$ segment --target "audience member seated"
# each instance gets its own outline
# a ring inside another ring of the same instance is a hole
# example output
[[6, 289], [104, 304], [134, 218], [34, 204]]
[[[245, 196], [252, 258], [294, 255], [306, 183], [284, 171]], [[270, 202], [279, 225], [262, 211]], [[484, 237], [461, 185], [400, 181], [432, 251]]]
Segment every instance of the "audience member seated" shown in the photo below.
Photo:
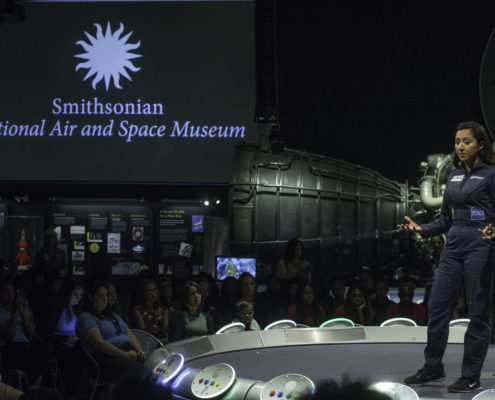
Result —
[[299, 324], [303, 324], [310, 327], [317, 327], [325, 321], [325, 315], [323, 307], [316, 301], [313, 288], [310, 283], [302, 285], [297, 296], [297, 301], [288, 308], [287, 314], [288, 318]]
[[160, 300], [161, 304], [167, 307], [170, 311], [174, 311], [176, 309], [180, 308], [180, 304], [176, 298], [176, 292], [174, 282], [172, 277], [168, 275], [161, 275], [158, 281], [160, 293]]
[[143, 364], [146, 356], [139, 342], [119, 315], [111, 311], [109, 304], [109, 287], [103, 282], [94, 282], [86, 291], [85, 301], [83, 305], [83, 310], [78, 319], [76, 325], [77, 335], [84, 349], [96, 359], [101, 369], [103, 380], [112, 382], [116, 377], [131, 376], [135, 375], [140, 376], [143, 372]]
[[283, 301], [280, 280], [276, 275], [270, 274], [266, 280], [266, 291], [259, 293], [256, 297], [256, 318], [261, 327], [266, 327], [269, 323], [283, 319], [286, 315], [286, 309]]
[[186, 281], [183, 288], [183, 298], [182, 310], [177, 310], [174, 312], [170, 313], [169, 338], [169, 342], [185, 339], [190, 337], [206, 335], [215, 333], [212, 318], [202, 311], [204, 298], [201, 287], [198, 283], [191, 281]]
[[42, 269], [46, 272], [57, 272], [60, 276], [64, 277], [71, 274], [68, 268], [65, 251], [58, 247], [58, 238], [56, 232], [52, 229], [48, 229], [45, 233], [43, 239], [43, 245], [34, 258], [33, 267], [37, 267]]
[[145, 280], [140, 283], [137, 294], [136, 303], [132, 308], [131, 319], [134, 327], [138, 329], [143, 330], [151, 334], [160, 339], [166, 339], [168, 333], [169, 315], [169, 311], [167, 307], [160, 304], [158, 284], [151, 280]]
[[387, 312], [388, 318], [402, 317], [411, 319], [415, 321], [417, 325], [425, 325], [426, 319], [426, 315], [424, 307], [421, 305], [413, 302], [415, 286], [410, 282], [404, 282], [399, 285], [398, 297], [399, 295], [399, 303], [394, 304], [389, 307]]
[[337, 278], [330, 281], [330, 287], [331, 295], [333, 296], [334, 300], [335, 307], [345, 304], [345, 297], [346, 291], [344, 282], [340, 279]]
[[379, 325], [386, 320], [389, 319], [388, 314], [388, 308], [392, 305], [396, 303], [389, 299], [388, 295], [389, 287], [387, 280], [383, 279], [375, 282], [375, 299], [371, 302], [371, 306], [375, 313], [375, 316], [373, 321], [373, 325]]
[[327, 299], [322, 306], [324, 307], [326, 320], [333, 318], [335, 312], [335, 308], [345, 303], [345, 284], [341, 279], [337, 278], [331, 278], [329, 282], [329, 295]]
[[371, 274], [369, 267], [363, 266], [360, 270], [358, 276], [358, 281], [357, 283], [360, 287], [369, 304], [373, 301], [375, 297], [374, 284], [374, 280]]
[[242, 322], [245, 326], [245, 331], [256, 331], [260, 330], [260, 326], [254, 317], [254, 310], [253, 305], [250, 301], [240, 300], [236, 302], [236, 318], [232, 321], [233, 323], [238, 322]]
[[204, 297], [204, 301], [203, 310], [206, 314], [210, 315], [214, 322], [216, 318], [218, 299], [218, 288], [215, 279], [209, 274], [205, 272], [200, 272], [194, 280], [200, 285], [203, 291]]
[[359, 286], [356, 285], [349, 288], [346, 295], [346, 304], [339, 306], [335, 309], [335, 317], [343, 317], [352, 320], [355, 324], [364, 325], [371, 325], [374, 318], [374, 311], [369, 305], [365, 296], [362, 290]]
[[42, 378], [50, 364], [53, 350], [52, 346], [35, 341], [35, 334], [33, 316], [26, 299], [21, 290], [16, 290], [10, 281], [6, 280], [0, 284], [0, 350], [2, 367], [7, 368], [23, 370], [29, 372], [29, 387], [40, 387]]
[[[64, 282], [58, 271], [52, 271], [45, 274], [44, 284], [40, 296], [36, 298], [31, 297], [31, 303], [30, 303], [34, 316], [35, 325], [40, 324], [43, 319], [49, 314], [51, 314], [55, 305], [56, 301], [63, 286]], [[26, 290], [32, 290], [26, 288]]]
[[73, 346], [77, 340], [75, 331], [75, 327], [84, 289], [74, 278], [71, 277], [65, 281], [63, 286], [55, 299], [54, 306], [45, 312], [38, 322], [36, 329], [36, 334], [43, 340], [55, 343], [55, 352], [64, 346]]
[[83, 359], [80, 348], [77, 346], [76, 325], [77, 319], [82, 305], [83, 287], [74, 278], [69, 277], [65, 282], [55, 302], [55, 307], [52, 311], [52, 319], [47, 315], [45, 321], [42, 325], [38, 325], [37, 330], [38, 334], [42, 339], [54, 343], [56, 361], [60, 379], [64, 393], [67, 398], [74, 397], [76, 393], [76, 385], [80, 369], [80, 364]]
[[364, 380], [351, 381], [348, 377], [344, 377], [342, 383], [340, 383], [332, 379], [321, 382], [316, 385], [315, 392], [311, 400], [391, 400], [390, 396], [386, 394], [369, 388], [369, 383]]
[[245, 272], [240, 275], [238, 282], [238, 300], [244, 300], [250, 302], [254, 304], [257, 291], [257, 285], [254, 277], [248, 272]]
[[297, 302], [297, 296], [301, 288], [305, 283], [305, 281], [298, 278], [291, 278], [286, 281], [283, 281], [282, 285], [282, 289], [284, 305], [285, 310], [287, 310], [289, 306]]
[[222, 281], [221, 288], [221, 294], [219, 299], [217, 311], [216, 316], [216, 320], [214, 321], [215, 329], [219, 329], [224, 326], [230, 323], [235, 317], [235, 304], [237, 300], [238, 292], [238, 281], [232, 276], [228, 276]]
[[292, 238], [287, 242], [284, 257], [279, 260], [277, 267], [277, 276], [284, 281], [291, 278], [298, 278], [307, 281], [311, 281], [310, 270], [310, 263], [302, 257], [303, 245], [301, 241], [296, 238]]

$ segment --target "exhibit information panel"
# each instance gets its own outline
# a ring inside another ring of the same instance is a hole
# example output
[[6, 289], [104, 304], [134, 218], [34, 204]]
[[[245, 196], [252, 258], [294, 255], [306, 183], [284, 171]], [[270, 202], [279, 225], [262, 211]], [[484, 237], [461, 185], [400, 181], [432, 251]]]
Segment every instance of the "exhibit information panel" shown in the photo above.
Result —
[[255, 94], [254, 59], [254, 0], [226, 1], [147, 1], [83, 2], [33, 1], [22, 3], [25, 8], [25, 21], [0, 21], [0, 181], [141, 182], [227, 183], [231, 181], [234, 148], [239, 142], [255, 142], [253, 125]]

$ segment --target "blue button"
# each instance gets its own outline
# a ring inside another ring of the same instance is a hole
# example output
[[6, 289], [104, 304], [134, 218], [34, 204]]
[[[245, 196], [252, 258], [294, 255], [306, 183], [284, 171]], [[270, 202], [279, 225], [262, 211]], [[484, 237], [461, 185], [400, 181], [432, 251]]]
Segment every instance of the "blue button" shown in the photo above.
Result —
[[209, 381], [207, 378], [204, 382], [205, 386], [206, 385], [210, 382]]
[[279, 398], [283, 396], [283, 392], [279, 392], [277, 395]]

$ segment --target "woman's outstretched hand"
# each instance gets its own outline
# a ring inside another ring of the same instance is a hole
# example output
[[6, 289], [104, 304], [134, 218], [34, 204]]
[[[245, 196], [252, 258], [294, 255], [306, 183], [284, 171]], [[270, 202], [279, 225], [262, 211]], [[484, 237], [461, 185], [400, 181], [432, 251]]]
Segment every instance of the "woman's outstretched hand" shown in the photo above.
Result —
[[397, 227], [403, 230], [411, 232], [422, 232], [423, 230], [421, 227], [410, 218], [407, 216], [404, 217], [407, 222], [407, 224], [401, 224], [397, 225]]
[[490, 240], [495, 238], [495, 232], [493, 228], [492, 224], [488, 224], [485, 228], [481, 229], [478, 229], [481, 234], [483, 239], [486, 240]]

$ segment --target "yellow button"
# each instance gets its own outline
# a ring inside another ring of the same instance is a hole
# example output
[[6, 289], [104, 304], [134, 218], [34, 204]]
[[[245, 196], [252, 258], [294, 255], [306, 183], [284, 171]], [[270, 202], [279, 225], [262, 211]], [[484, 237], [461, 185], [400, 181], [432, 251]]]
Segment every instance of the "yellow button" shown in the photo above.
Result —
[[220, 382], [217, 382], [215, 386], [218, 387], [220, 386]]

